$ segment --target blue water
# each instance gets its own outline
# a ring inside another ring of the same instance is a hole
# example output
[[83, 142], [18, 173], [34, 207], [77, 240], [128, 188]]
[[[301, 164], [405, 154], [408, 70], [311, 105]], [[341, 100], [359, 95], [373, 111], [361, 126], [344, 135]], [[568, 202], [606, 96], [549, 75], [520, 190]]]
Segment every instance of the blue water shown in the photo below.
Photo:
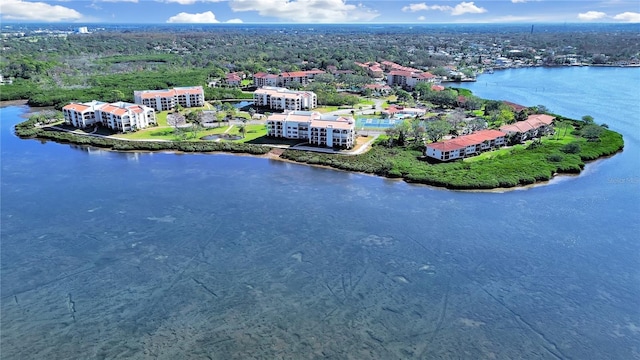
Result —
[[525, 105], [544, 104], [555, 112], [577, 117], [587, 114], [625, 134], [626, 150], [614, 157], [591, 164], [581, 176], [560, 178], [545, 186], [500, 193], [453, 192], [369, 176], [245, 156], [156, 153], [119, 153], [16, 138], [10, 131], [26, 107], [6, 107], [1, 110], [1, 290], [0, 347], [2, 359], [177, 358], [243, 359], [247, 358], [460, 359], [635, 359], [640, 352], [640, 181], [639, 150], [640, 124], [639, 69], [566, 68], [562, 69], [523, 69], [483, 76], [473, 86], [478, 96], [502, 98]]

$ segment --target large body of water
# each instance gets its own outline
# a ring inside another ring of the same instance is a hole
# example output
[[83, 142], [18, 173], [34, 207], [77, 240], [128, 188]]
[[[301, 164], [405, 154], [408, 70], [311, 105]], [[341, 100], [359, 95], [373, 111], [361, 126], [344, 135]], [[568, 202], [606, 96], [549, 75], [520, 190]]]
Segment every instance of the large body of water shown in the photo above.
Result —
[[589, 165], [582, 176], [560, 178], [545, 186], [501, 193], [455, 192], [362, 175], [244, 156], [117, 153], [17, 138], [10, 131], [26, 107], [6, 107], [1, 110], [1, 311], [0, 354], [3, 359], [112, 359], [116, 358], [267, 359], [640, 359], [640, 69], [584, 68], [506, 70], [481, 77], [477, 83], [465, 84], [481, 97], [508, 100], [525, 105], [543, 104], [556, 113], [578, 118], [588, 114], [624, 134], [626, 145], [623, 153]]

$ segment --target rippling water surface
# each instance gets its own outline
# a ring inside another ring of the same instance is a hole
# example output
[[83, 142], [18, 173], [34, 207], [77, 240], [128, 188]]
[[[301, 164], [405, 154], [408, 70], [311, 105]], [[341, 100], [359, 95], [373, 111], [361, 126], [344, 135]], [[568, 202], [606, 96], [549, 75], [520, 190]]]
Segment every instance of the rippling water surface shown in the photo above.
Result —
[[454, 192], [373, 177], [243, 156], [117, 153], [17, 138], [10, 131], [26, 108], [6, 107], [1, 110], [2, 141], [1, 212], [1, 354], [3, 359], [132, 358], [243, 358], [447, 358], [634, 359], [640, 355], [640, 243], [640, 155], [640, 69], [563, 68], [515, 70], [486, 75], [470, 86], [481, 97], [504, 99], [527, 105], [545, 104], [552, 111], [577, 118], [587, 114], [625, 135], [626, 147], [623, 153], [589, 165], [581, 177], [562, 177], [545, 186], [501, 193]]

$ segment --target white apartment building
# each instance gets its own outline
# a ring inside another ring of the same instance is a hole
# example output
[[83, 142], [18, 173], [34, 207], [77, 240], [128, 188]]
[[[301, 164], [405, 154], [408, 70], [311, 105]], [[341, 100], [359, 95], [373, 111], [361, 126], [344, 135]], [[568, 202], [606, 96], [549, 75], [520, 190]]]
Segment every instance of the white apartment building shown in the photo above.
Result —
[[268, 136], [284, 138], [305, 140], [314, 145], [329, 147], [338, 147], [348, 149], [352, 148], [355, 144], [355, 121], [353, 118], [333, 115], [324, 115], [318, 112], [304, 111], [290, 111], [280, 114], [274, 114], [268, 117], [266, 121], [268, 129]]
[[295, 91], [284, 88], [274, 87], [266, 87], [266, 86], [254, 91], [253, 98], [256, 106], [264, 106], [274, 110], [291, 110], [295, 111], [300, 110], [309, 110], [317, 107], [317, 96], [315, 93], [308, 91]]
[[151, 108], [143, 105], [134, 104], [122, 102], [111, 103], [107, 103], [94, 100], [94, 101], [86, 103], [72, 103], [63, 107], [64, 120], [66, 124], [79, 128], [86, 128], [95, 125], [101, 125], [120, 132], [127, 132], [145, 128], [156, 123], [155, 111]]
[[397, 70], [393, 70], [387, 74], [387, 84], [390, 86], [399, 86], [404, 88], [413, 89], [420, 82], [427, 82], [432, 83], [436, 82], [437, 78], [436, 76], [428, 72], [416, 72]]
[[146, 106], [153, 108], [157, 111], [171, 110], [172, 109], [179, 105], [184, 108], [204, 106], [204, 91], [202, 86], [195, 86], [191, 87], [178, 87], [171, 89], [134, 91], [134, 103]]

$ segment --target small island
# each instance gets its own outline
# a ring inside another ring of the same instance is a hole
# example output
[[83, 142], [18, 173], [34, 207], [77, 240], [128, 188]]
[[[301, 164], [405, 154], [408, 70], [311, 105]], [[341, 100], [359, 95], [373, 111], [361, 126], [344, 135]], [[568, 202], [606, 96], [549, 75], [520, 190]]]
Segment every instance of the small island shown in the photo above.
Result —
[[[614, 154], [624, 147], [622, 135], [609, 129], [606, 124], [597, 124], [588, 114], [578, 121], [549, 113], [543, 105], [527, 107], [509, 102], [479, 99], [466, 89], [446, 88], [423, 82], [414, 89], [423, 101], [410, 107], [399, 105], [397, 97], [389, 97], [373, 102], [362, 97], [357, 108], [327, 108], [304, 111], [294, 108], [272, 113], [263, 107], [241, 111], [229, 104], [207, 104], [203, 96], [192, 98], [192, 103], [178, 102], [164, 109], [158, 100], [157, 115], [153, 109], [141, 104], [92, 102], [83, 104], [72, 103], [64, 107], [64, 114], [52, 111], [33, 115], [26, 121], [16, 125], [16, 134], [22, 138], [35, 138], [122, 151], [226, 152], [266, 156], [271, 158], [401, 179], [409, 182], [461, 190], [510, 188], [548, 181], [557, 174], [579, 174], [587, 162]], [[315, 121], [314, 129], [333, 129], [337, 141], [330, 143], [319, 132], [315, 142], [308, 136], [298, 136], [297, 130], [311, 132], [306, 126]], [[288, 115], [303, 119], [294, 127], [295, 135], [276, 129]], [[101, 117], [88, 125], [83, 122], [87, 117], [82, 111]], [[114, 122], [116, 114], [130, 114], [124, 126], [120, 117]], [[383, 128], [366, 126], [377, 121], [387, 125]], [[385, 108], [377, 111], [376, 103]], [[328, 110], [326, 115], [317, 110]], [[333, 126], [345, 128], [338, 131]]]

